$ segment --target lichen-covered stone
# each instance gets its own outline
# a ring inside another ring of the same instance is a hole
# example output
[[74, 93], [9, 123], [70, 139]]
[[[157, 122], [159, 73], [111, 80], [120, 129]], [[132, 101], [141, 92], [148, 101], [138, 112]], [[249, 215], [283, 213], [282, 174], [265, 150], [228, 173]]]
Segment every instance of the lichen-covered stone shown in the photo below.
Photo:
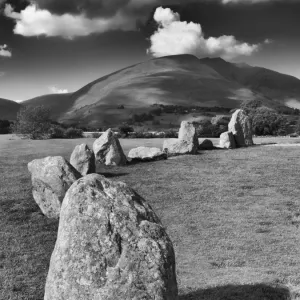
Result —
[[234, 136], [237, 148], [238, 147], [253, 146], [252, 129], [252, 124], [250, 119], [247, 115], [243, 110], [239, 109], [233, 114], [230, 122], [228, 126], [228, 131], [232, 132]]
[[80, 144], [82, 145], [77, 145], [71, 155], [70, 162], [73, 167], [83, 176], [87, 175], [88, 174], [95, 173], [96, 169], [95, 162], [95, 158], [94, 154], [86, 144]]
[[127, 160], [119, 141], [117, 137], [116, 137], [111, 129], [109, 129], [96, 140], [95, 141], [93, 145], [93, 149], [95, 156], [96, 160], [106, 165], [114, 165], [118, 166], [121, 165], [125, 165], [127, 162]]
[[127, 157], [133, 161], [151, 161], [162, 160], [167, 158], [167, 154], [159, 149], [159, 148], [140, 147], [132, 149], [131, 149]]
[[195, 145], [195, 147], [199, 147], [198, 140], [196, 132], [196, 129], [193, 123], [187, 121], [183, 121], [182, 123], [181, 121], [181, 126], [179, 131], [178, 138], [180, 140], [187, 141], [185, 142], [191, 143]]
[[221, 148], [230, 149], [235, 149], [236, 147], [236, 145], [234, 137], [232, 133], [233, 132], [225, 132], [220, 135], [220, 144], [219, 144]]
[[75, 170], [63, 157], [57, 156], [55, 157], [49, 157], [34, 160], [28, 164], [28, 169], [31, 175], [33, 190], [33, 195], [34, 199], [44, 214], [49, 218], [59, 218], [61, 204], [68, 189], [77, 179], [81, 177], [80, 173]]
[[196, 154], [198, 150], [198, 145], [197, 145], [194, 143], [183, 140], [177, 139], [166, 139], [164, 142], [163, 147], [163, 151], [167, 153], [169, 155], [167, 156], [172, 156], [188, 154]]
[[46, 284], [44, 300], [177, 300], [178, 296], [175, 267], [175, 259], [173, 245], [158, 218], [149, 205], [135, 192], [122, 182], [113, 182], [100, 175], [90, 174], [75, 182], [68, 191], [63, 202], [56, 244], [52, 255]]

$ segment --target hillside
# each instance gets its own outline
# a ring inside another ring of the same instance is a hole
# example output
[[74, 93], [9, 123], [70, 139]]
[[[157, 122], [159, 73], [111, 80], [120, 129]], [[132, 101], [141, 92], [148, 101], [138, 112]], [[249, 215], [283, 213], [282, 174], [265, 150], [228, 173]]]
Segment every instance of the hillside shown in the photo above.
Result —
[[300, 80], [292, 76], [279, 73], [265, 68], [257, 67], [253, 67], [246, 64], [238, 64], [230, 63], [221, 59], [214, 59], [206, 58], [199, 61], [211, 67], [225, 78], [229, 80], [234, 81], [246, 87], [247, 88], [262, 94], [267, 98], [272, 99], [273, 102], [278, 102], [291, 107], [300, 108]]
[[0, 98], [0, 120], [2, 119], [11, 120], [15, 120], [17, 115], [17, 113], [20, 107], [20, 104], [16, 102]]
[[[89, 84], [72, 94], [46, 95], [22, 102], [28, 105], [35, 105], [42, 104], [50, 108], [54, 119], [63, 122], [95, 127], [108, 126], [116, 126], [129, 120], [133, 115], [148, 112], [152, 109], [151, 105], [156, 104], [187, 106], [196, 106], [238, 108], [242, 100], [261, 99], [266, 106], [274, 108], [285, 105], [297, 105], [300, 98], [300, 80], [293, 77], [258, 67], [252, 67], [245, 64], [233, 64], [220, 59], [199, 59], [191, 55], [178, 55], [153, 59], [145, 62], [134, 65], [105, 76]], [[170, 123], [178, 122], [184, 118], [192, 118], [192, 116], [181, 116], [173, 115], [157, 120]]]

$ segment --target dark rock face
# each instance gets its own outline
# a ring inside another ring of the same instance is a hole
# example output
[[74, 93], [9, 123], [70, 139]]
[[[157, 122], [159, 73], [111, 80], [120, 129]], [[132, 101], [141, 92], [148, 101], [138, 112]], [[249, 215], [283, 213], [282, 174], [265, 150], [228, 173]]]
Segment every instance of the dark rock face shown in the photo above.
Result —
[[93, 149], [95, 156], [96, 160], [106, 165], [114, 165], [118, 166], [121, 165], [125, 165], [127, 162], [127, 160], [119, 141], [117, 137], [116, 137], [111, 129], [108, 129], [102, 136], [95, 141], [93, 145]]
[[243, 110], [239, 109], [233, 114], [230, 122], [228, 126], [228, 131], [232, 132], [234, 136], [237, 148], [238, 147], [253, 146], [252, 130], [252, 126], [251, 122], [249, 118]]
[[96, 169], [95, 162], [95, 158], [94, 154], [86, 144], [82, 144], [77, 146], [76, 146], [74, 150], [71, 155], [70, 162], [73, 167], [83, 176], [84, 176], [88, 174], [95, 173]]
[[84, 177], [74, 183], [68, 191], [63, 202], [57, 240], [51, 259], [45, 290], [45, 300], [173, 300], [177, 300], [178, 296], [175, 266], [175, 257], [172, 243], [151, 207], [137, 194], [124, 183], [111, 181], [98, 174], [92, 174]]
[[158, 148], [139, 147], [137, 148], [131, 149], [127, 157], [133, 161], [155, 161], [160, 160], [167, 159], [167, 154]]
[[213, 150], [214, 148], [213, 142], [211, 140], [207, 139], [203, 140], [200, 144], [199, 142], [199, 150]]
[[59, 218], [61, 206], [61, 204], [68, 189], [75, 181], [81, 177], [80, 173], [75, 170], [63, 157], [58, 156], [56, 157], [47, 157], [43, 159], [38, 159], [34, 160], [28, 164], [28, 169], [31, 174], [33, 189], [33, 196], [43, 213], [49, 218]]

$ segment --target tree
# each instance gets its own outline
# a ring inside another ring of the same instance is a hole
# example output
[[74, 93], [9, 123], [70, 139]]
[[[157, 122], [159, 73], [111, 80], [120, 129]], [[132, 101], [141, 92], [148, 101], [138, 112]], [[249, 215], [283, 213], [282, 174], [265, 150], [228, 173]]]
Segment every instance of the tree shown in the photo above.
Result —
[[252, 118], [252, 122], [253, 130], [256, 135], [281, 135], [286, 133], [286, 131], [287, 119], [283, 116], [279, 114], [275, 111], [271, 109], [263, 107], [259, 107], [261, 108], [256, 109], [254, 114]]
[[134, 129], [130, 126], [127, 124], [126, 123], [122, 124], [121, 126], [119, 126], [118, 130], [119, 128], [119, 133], [120, 133], [122, 137], [128, 137], [129, 133], [134, 132]]
[[20, 110], [17, 115], [17, 119], [15, 123], [12, 127], [13, 133], [21, 135], [31, 139], [44, 139], [49, 137], [49, 131], [51, 127], [50, 113], [49, 109], [43, 106], [22, 106]]

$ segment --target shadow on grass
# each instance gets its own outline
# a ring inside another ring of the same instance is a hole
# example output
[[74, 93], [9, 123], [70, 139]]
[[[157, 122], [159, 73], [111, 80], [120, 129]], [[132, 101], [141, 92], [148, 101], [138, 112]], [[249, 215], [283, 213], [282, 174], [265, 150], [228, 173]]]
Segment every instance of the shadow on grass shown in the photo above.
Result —
[[291, 296], [290, 292], [287, 288], [280, 286], [272, 286], [265, 284], [256, 284], [254, 285], [230, 285], [211, 288], [194, 291], [179, 296], [179, 300], [290, 300]]
[[129, 173], [115, 173], [103, 172], [99, 172], [96, 174], [102, 175], [107, 178], [121, 177], [124, 176], [129, 175]]

